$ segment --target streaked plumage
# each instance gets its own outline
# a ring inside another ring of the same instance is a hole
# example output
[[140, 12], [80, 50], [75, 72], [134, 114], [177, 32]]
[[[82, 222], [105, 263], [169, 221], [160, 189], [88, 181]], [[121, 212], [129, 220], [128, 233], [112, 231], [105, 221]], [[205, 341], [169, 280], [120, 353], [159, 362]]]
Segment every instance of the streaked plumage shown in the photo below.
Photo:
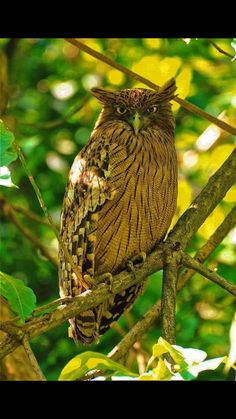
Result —
[[[127, 89], [117, 92], [109, 92], [102, 89], [93, 89], [93, 94], [103, 103], [103, 108], [88, 143], [75, 159], [70, 172], [64, 199], [61, 218], [61, 236], [82, 276], [77, 278], [60, 249], [60, 296], [75, 296], [92, 287], [93, 277], [107, 272], [114, 274], [125, 268], [128, 261], [141, 252], [150, 253], [157, 243], [163, 240], [170, 224], [176, 208], [177, 192], [177, 162], [174, 144], [174, 121], [169, 101], [174, 97], [175, 83], [173, 78], [157, 92], [146, 89]], [[71, 319], [71, 335], [75, 340], [88, 344], [95, 340], [109, 328], [111, 323], [119, 318], [122, 313], [131, 305], [142, 288], [142, 284], [138, 284], [117, 295], [111, 296], [108, 301], [96, 308], [83, 313], [75, 319]]]

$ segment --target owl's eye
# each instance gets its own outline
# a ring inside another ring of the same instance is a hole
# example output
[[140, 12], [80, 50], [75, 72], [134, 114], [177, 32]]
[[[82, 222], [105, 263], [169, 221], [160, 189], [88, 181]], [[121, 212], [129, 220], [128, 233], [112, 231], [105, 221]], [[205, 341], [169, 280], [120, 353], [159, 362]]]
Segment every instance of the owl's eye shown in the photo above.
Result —
[[123, 106], [117, 106], [116, 108], [116, 112], [121, 115], [125, 114], [127, 111], [127, 109]]
[[158, 106], [156, 105], [152, 105], [154, 106], [150, 106], [147, 110], [149, 113], [153, 113], [157, 112], [158, 108]]

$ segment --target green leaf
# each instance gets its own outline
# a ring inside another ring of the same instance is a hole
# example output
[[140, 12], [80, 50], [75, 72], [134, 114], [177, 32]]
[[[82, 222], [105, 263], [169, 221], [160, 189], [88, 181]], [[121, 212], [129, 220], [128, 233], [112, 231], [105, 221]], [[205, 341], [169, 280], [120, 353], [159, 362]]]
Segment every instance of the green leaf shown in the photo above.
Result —
[[0, 186], [11, 187], [19, 188], [18, 187], [18, 186], [13, 183], [11, 179], [11, 174], [8, 168], [9, 167], [4, 166], [2, 167], [0, 167]]
[[17, 279], [13, 277], [2, 272], [0, 272], [0, 294], [7, 299], [13, 311], [20, 315], [21, 319], [24, 320], [29, 316], [34, 309], [36, 305], [36, 297], [32, 289], [26, 286], [25, 285], [22, 280]]
[[61, 372], [59, 377], [59, 381], [67, 380], [72, 381], [79, 379], [92, 370], [101, 370], [109, 372], [113, 372], [121, 374], [123, 376], [138, 377], [137, 375], [131, 372], [120, 364], [113, 361], [106, 356], [102, 354], [94, 352], [89, 351], [78, 355], [68, 362]]
[[12, 148], [9, 152], [9, 148], [11, 148], [14, 137], [13, 133], [9, 131], [2, 120], [0, 120], [0, 167], [6, 166], [17, 158], [17, 154]]

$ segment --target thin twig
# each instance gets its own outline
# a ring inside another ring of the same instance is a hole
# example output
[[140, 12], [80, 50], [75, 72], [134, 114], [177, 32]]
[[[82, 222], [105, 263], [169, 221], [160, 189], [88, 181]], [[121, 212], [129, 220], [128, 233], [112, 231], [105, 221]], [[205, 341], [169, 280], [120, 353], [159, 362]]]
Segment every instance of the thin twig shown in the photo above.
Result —
[[[228, 214], [224, 220], [216, 230], [210, 237], [206, 242], [197, 252], [194, 257], [197, 261], [203, 263], [213, 252], [233, 228], [236, 224], [236, 205]], [[178, 283], [178, 289], [182, 289], [185, 284], [192, 278], [196, 271], [192, 269], [186, 269], [179, 274]]]
[[232, 54], [231, 54], [224, 50], [220, 47], [211, 39], [207, 38], [207, 41], [219, 52], [224, 55], [233, 59], [235, 59], [235, 56]]
[[66, 122], [69, 118], [81, 110], [85, 105], [89, 98], [89, 95], [85, 95], [82, 101], [79, 105], [77, 105], [70, 111], [64, 116], [60, 118], [58, 118], [54, 120], [40, 123], [28, 123], [23, 121], [19, 121], [18, 124], [20, 125], [29, 126], [33, 128], [40, 129], [49, 129], [57, 127], [61, 125]]
[[[79, 48], [83, 51], [103, 62], [115, 68], [125, 74], [129, 77], [140, 82], [145, 84], [155, 90], [159, 91], [159, 86], [149, 80], [119, 64], [97, 51], [86, 45], [82, 42], [77, 39], [73, 38], [65, 38], [66, 41]], [[236, 136], [236, 128], [202, 110], [202, 109], [191, 103], [176, 96], [173, 100], [180, 104], [184, 108], [189, 111], [194, 113], [208, 120], [221, 128], [226, 131]]]
[[22, 340], [22, 343], [29, 360], [33, 370], [38, 378], [38, 381], [46, 381], [46, 379], [41, 370], [38, 363], [36, 358], [32, 350], [27, 337], [26, 334]]
[[35, 235], [26, 227], [19, 221], [12, 208], [10, 204], [6, 201], [1, 198], [1, 210], [2, 208], [4, 214], [10, 221], [14, 223], [21, 233], [39, 249], [43, 256], [45, 256], [53, 266], [58, 267], [58, 262], [56, 257], [53, 257], [51, 253]]
[[200, 274], [214, 282], [223, 288], [236, 297], [236, 285], [232, 284], [227, 281], [222, 277], [215, 272], [209, 269], [190, 256], [182, 252], [182, 264], [188, 268], [194, 269], [195, 271], [200, 273]]
[[39, 216], [33, 212], [23, 207], [17, 205], [11, 204], [12, 208], [17, 212], [21, 213], [28, 218], [35, 222], [43, 225], [48, 226], [51, 228], [49, 223], [48, 222], [48, 221], [43, 218]]

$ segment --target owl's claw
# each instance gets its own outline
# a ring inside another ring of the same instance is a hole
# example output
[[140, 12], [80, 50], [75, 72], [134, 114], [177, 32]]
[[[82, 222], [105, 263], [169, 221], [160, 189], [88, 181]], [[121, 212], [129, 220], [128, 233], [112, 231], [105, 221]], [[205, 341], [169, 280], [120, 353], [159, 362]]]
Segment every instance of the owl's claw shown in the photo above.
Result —
[[112, 281], [113, 277], [111, 273], [107, 272], [107, 273], [102, 274], [97, 278], [96, 278], [94, 286], [93, 284], [93, 289], [96, 289], [99, 285], [103, 283], [104, 284], [109, 286], [109, 292], [113, 294], [112, 283]]
[[127, 261], [126, 266], [127, 270], [130, 272], [136, 273], [135, 272], [135, 268], [140, 268], [144, 263], [146, 259], [146, 253], [144, 252], [140, 252], [140, 253], [135, 256], [135, 257], [130, 260]]

